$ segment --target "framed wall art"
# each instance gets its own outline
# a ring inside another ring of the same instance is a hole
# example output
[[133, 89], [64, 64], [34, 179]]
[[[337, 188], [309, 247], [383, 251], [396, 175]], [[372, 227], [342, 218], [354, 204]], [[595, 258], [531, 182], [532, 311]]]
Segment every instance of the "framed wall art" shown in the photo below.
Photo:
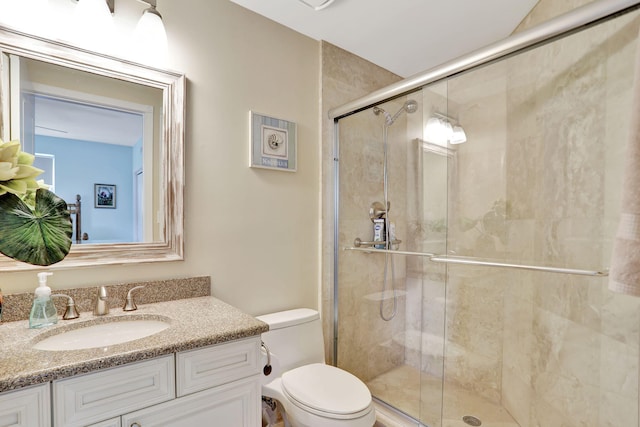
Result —
[[95, 208], [116, 208], [116, 185], [108, 184], [94, 184], [94, 198], [95, 202], [94, 204]]
[[251, 154], [250, 167], [295, 172], [297, 168], [297, 146], [296, 123], [263, 115], [252, 111], [251, 114], [251, 135], [250, 148]]

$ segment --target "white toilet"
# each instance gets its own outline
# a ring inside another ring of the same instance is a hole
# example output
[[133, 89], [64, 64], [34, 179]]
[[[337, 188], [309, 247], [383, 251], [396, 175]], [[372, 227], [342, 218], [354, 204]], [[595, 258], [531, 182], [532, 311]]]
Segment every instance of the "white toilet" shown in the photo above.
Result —
[[[365, 384], [353, 375], [336, 367], [325, 364], [324, 357], [324, 345], [320, 318], [317, 311], [309, 309], [295, 309], [256, 317], [269, 325], [270, 330], [262, 335], [262, 339], [269, 351], [272, 370], [269, 376], [263, 376], [262, 395], [278, 401], [292, 427], [372, 427], [375, 422], [375, 413], [370, 392]], [[263, 347], [265, 362], [267, 355]]]

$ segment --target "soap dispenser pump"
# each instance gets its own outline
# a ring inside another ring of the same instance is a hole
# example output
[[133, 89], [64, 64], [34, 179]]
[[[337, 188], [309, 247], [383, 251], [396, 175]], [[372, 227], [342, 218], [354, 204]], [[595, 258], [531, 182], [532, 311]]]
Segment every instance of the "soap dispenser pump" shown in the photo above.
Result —
[[35, 291], [35, 297], [31, 311], [29, 321], [29, 328], [40, 328], [53, 325], [57, 323], [58, 319], [57, 311], [51, 297], [51, 288], [47, 284], [47, 277], [54, 273], [49, 272], [41, 272], [37, 274], [39, 285]]

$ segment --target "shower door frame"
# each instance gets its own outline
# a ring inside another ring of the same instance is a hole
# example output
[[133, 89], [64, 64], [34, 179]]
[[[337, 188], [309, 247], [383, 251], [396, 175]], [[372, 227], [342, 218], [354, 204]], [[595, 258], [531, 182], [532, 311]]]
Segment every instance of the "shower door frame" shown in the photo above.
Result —
[[418, 91], [426, 86], [503, 59], [529, 49], [537, 47], [580, 31], [640, 8], [640, 0], [597, 0], [539, 25], [429, 70], [381, 89], [370, 94], [328, 111], [329, 120], [333, 120], [333, 148], [334, 212], [333, 247], [333, 364], [337, 366], [338, 326], [338, 257], [341, 249], [339, 245], [339, 221], [340, 217], [339, 188], [339, 120], [351, 115], [383, 103]]

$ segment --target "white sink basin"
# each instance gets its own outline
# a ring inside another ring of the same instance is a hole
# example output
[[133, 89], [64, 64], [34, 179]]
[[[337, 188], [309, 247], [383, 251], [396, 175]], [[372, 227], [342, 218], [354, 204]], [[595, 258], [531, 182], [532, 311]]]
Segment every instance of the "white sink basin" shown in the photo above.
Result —
[[34, 344], [33, 348], [38, 350], [59, 351], [86, 349], [111, 346], [150, 336], [168, 328], [170, 323], [160, 320], [139, 319], [135, 320], [114, 321], [103, 323], [93, 324], [59, 333], [48, 337]]

